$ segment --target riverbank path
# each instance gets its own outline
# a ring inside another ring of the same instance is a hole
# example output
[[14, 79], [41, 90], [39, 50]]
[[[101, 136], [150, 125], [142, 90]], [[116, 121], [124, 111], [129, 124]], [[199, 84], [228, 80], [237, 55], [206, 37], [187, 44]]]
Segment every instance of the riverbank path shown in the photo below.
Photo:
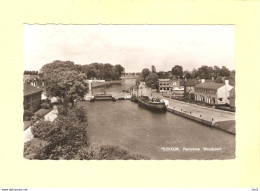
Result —
[[205, 107], [194, 104], [184, 102], [168, 98], [163, 97], [160, 93], [157, 93], [153, 92], [151, 97], [155, 98], [159, 97], [160, 99], [164, 99], [168, 100], [169, 104], [168, 108], [175, 109], [173, 110], [184, 112], [195, 117], [203, 119], [212, 123], [212, 125], [218, 126], [221, 129], [223, 129], [229, 132], [235, 133], [235, 113], [216, 109], [210, 108]]

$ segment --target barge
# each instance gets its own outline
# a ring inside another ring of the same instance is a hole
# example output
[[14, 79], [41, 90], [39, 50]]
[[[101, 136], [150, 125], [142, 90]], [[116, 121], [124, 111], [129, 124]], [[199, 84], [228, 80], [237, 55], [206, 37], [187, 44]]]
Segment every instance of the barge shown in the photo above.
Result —
[[154, 99], [155, 98], [149, 99], [149, 97], [147, 96], [142, 96], [137, 98], [138, 102], [138, 105], [144, 108], [154, 111], [166, 111], [166, 107], [165, 102], [159, 99], [160, 98]]

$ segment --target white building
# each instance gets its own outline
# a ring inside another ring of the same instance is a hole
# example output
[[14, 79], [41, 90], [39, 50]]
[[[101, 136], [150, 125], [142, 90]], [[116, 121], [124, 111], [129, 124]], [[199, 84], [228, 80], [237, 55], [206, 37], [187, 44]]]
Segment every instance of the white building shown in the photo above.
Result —
[[205, 102], [209, 104], [214, 104], [218, 105], [225, 104], [230, 104], [229, 91], [234, 87], [230, 85], [228, 80], [225, 80], [225, 85], [224, 83], [206, 82], [203, 79], [202, 82], [194, 87], [194, 92], [195, 100]]

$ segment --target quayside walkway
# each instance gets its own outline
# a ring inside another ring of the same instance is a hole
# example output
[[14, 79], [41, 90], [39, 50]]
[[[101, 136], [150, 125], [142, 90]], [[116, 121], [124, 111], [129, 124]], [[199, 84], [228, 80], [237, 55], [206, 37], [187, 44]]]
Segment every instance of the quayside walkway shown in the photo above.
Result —
[[164, 97], [158, 93], [153, 93], [151, 97], [155, 98], [158, 97], [165, 100], [168, 100], [169, 104], [167, 110], [169, 111], [183, 116], [211, 126], [219, 129], [223, 130], [232, 134], [235, 134], [235, 113], [226, 111], [209, 108], [197, 105], [184, 102]]

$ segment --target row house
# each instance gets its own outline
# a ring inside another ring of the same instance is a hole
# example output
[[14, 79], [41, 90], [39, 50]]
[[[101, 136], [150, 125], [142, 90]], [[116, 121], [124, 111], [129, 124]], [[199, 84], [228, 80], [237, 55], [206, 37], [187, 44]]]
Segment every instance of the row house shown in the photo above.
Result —
[[166, 79], [159, 79], [159, 91], [162, 92], [162, 91], [167, 93], [171, 93], [173, 95], [181, 95], [183, 96], [185, 92], [188, 93], [193, 90], [194, 90], [194, 87], [199, 83], [198, 80], [194, 79], [184, 79], [180, 80], [172, 79], [174, 80]]
[[204, 102], [210, 104], [218, 105], [225, 104], [230, 104], [230, 95], [229, 91], [234, 87], [230, 85], [229, 84], [228, 80], [225, 80], [225, 83], [205, 82], [203, 79], [202, 82], [194, 87], [194, 96], [195, 100]]

